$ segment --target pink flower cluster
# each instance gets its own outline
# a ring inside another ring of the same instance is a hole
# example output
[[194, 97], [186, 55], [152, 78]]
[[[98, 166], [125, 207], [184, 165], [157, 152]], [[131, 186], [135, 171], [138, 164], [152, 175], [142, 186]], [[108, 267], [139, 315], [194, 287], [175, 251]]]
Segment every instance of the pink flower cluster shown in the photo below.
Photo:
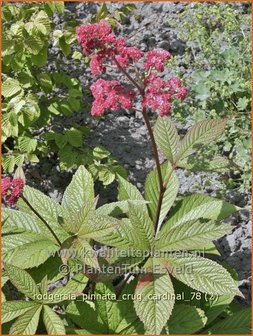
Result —
[[[83, 25], [77, 28], [77, 38], [82, 47], [85, 54], [91, 56], [90, 67], [94, 76], [105, 72], [108, 64], [115, 65], [126, 71], [129, 66], [139, 61], [143, 58], [143, 67], [148, 73], [147, 77], [138, 83], [138, 88], [143, 87], [141, 94], [143, 107], [158, 111], [162, 117], [170, 113], [172, 99], [184, 99], [187, 93], [186, 87], [182, 86], [180, 79], [174, 77], [166, 81], [157, 76], [157, 72], [163, 72], [165, 64], [171, 57], [168, 51], [160, 49], [151, 50], [145, 54], [137, 48], [128, 46], [126, 42], [122, 37], [118, 37], [114, 34], [110, 25], [104, 20], [97, 23]], [[132, 108], [135, 95], [134, 91], [126, 87], [118, 81], [108, 81], [100, 79], [91, 86], [92, 93], [95, 99], [93, 103], [91, 112], [93, 116], [102, 116], [106, 110], [110, 109], [117, 112], [119, 108], [129, 109]]]
[[15, 205], [18, 199], [22, 194], [23, 193], [24, 183], [23, 179], [19, 178], [15, 178], [11, 181], [10, 177], [5, 177], [7, 178], [2, 179], [1, 183], [1, 187], [2, 195], [6, 204], [10, 206]]
[[184, 99], [186, 95], [187, 90], [181, 83], [180, 79], [176, 77], [173, 77], [166, 81], [159, 77], [155, 74], [152, 74], [145, 78], [145, 87], [146, 87], [144, 100], [143, 101], [143, 107], [158, 111], [160, 116], [164, 116], [169, 114], [171, 109], [171, 101], [174, 96], [177, 99]]
[[97, 75], [102, 72], [103, 73], [106, 69], [105, 64], [108, 63], [115, 64], [115, 58], [123, 68], [126, 68], [131, 62], [136, 61], [143, 57], [144, 53], [137, 48], [133, 47], [128, 47], [126, 41], [122, 37], [118, 37], [113, 33], [110, 25], [104, 20], [97, 22], [99, 23], [82, 25], [77, 28], [77, 37], [78, 41], [83, 48], [84, 53], [88, 56], [94, 54], [91, 59], [90, 66], [93, 75]]
[[116, 80], [108, 81], [102, 79], [98, 79], [95, 83], [91, 85], [91, 90], [93, 95], [95, 99], [92, 106], [91, 114], [94, 116], [99, 116], [103, 115], [106, 110], [111, 109], [109, 110], [117, 111], [121, 107], [125, 109], [131, 109], [133, 105], [133, 99], [135, 95], [134, 91], [126, 87]]

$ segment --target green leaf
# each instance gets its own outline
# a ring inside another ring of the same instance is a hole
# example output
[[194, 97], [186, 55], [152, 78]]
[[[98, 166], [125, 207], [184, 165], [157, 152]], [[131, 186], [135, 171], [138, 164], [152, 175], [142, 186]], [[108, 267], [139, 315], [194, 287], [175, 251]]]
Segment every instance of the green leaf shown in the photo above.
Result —
[[137, 314], [140, 319], [144, 324], [147, 329], [146, 332], [148, 334], [160, 334], [163, 328], [171, 315], [175, 300], [174, 295], [174, 291], [172, 283], [169, 274], [166, 272], [161, 274], [157, 273], [155, 269], [158, 264], [159, 267], [159, 263], [152, 258], [150, 258], [144, 267], [150, 270], [151, 273], [147, 273], [141, 276], [138, 282], [135, 292], [135, 296], [139, 298], [134, 301], [134, 306]]
[[22, 335], [34, 335], [36, 332], [38, 326], [40, 313], [42, 308], [42, 306], [41, 305], [37, 305], [37, 306], [31, 309], [24, 313], [24, 315], [18, 317], [16, 321], [13, 324], [10, 329], [10, 334], [15, 335], [15, 334]]
[[249, 309], [243, 309], [240, 311], [235, 313], [231, 316], [214, 324], [213, 326], [207, 328], [204, 332], [210, 334], [226, 334], [230, 335], [235, 334], [239, 334], [246, 335], [251, 333], [251, 310]]
[[18, 148], [19, 148], [21, 152], [26, 153], [31, 153], [35, 151], [37, 146], [37, 141], [38, 140], [34, 139], [24, 136], [18, 138]]
[[38, 233], [42, 233], [43, 229], [42, 225], [40, 221], [34, 218], [34, 216], [24, 212], [11, 209], [4, 208], [3, 210], [2, 208], [2, 220], [6, 222], [5, 223], [2, 229], [2, 233], [6, 233], [13, 232], [13, 230], [17, 229], [21, 229], [21, 231], [24, 231]]
[[38, 303], [36, 303], [32, 301], [20, 301], [16, 300], [18, 301], [7, 301], [3, 303], [2, 304], [2, 323], [6, 323], [14, 319], [23, 314], [27, 311], [34, 307], [38, 307]]
[[137, 200], [144, 201], [144, 199], [142, 195], [136, 186], [135, 186], [119, 175], [117, 175], [117, 177], [119, 181], [119, 191], [118, 196], [120, 201], [129, 200]]
[[120, 226], [120, 222], [118, 219], [108, 216], [102, 216], [94, 215], [93, 217], [83, 224], [78, 232], [78, 236], [88, 238], [92, 238], [100, 242], [103, 242], [103, 236], [110, 234], [119, 224]]
[[190, 287], [199, 291], [212, 295], [226, 295], [228, 294], [241, 295], [236, 282], [225, 268], [215, 262], [208, 259], [187, 254], [185, 257], [183, 251], [180, 255], [171, 253], [164, 263], [165, 266], [172, 275], [177, 279], [181, 281]]
[[82, 328], [83, 328], [81, 334], [101, 334], [106, 333], [106, 327], [95, 310], [94, 304], [92, 301], [92, 303], [87, 300], [88, 301], [73, 301], [67, 306], [66, 311], [71, 320], [77, 325]]
[[82, 147], [83, 142], [82, 139], [82, 132], [74, 128], [69, 129], [71, 130], [67, 130], [65, 134], [66, 134], [67, 140], [73, 147]]
[[22, 92], [22, 88], [17, 80], [10, 78], [9, 78], [3, 82], [2, 85], [2, 95], [7, 98], [13, 96], [13, 95], [17, 95], [21, 93]]
[[116, 247], [120, 250], [127, 250], [131, 248], [144, 251], [148, 248], [148, 250], [150, 245], [148, 241], [143, 240], [143, 236], [135, 232], [136, 229], [134, 225], [129, 219], [125, 218], [124, 218], [122, 219], [121, 219], [120, 223], [110, 235], [105, 236], [102, 238], [100, 238], [100, 242], [110, 246]]
[[34, 267], [38, 266], [47, 260], [50, 256], [49, 252], [58, 251], [59, 247], [46, 237], [37, 233], [25, 232], [24, 233], [12, 234], [3, 237], [3, 243], [2, 247], [3, 251], [3, 261], [23, 269]]
[[35, 282], [32, 278], [26, 271], [19, 268], [15, 266], [8, 264], [4, 264], [4, 267], [10, 279], [10, 280], [17, 289], [26, 296], [32, 299], [33, 300], [39, 295], [39, 291]]
[[[68, 238], [68, 234], [63, 230], [58, 221], [59, 217], [62, 216], [62, 210], [60, 204], [56, 203], [55, 201], [38, 190], [37, 190], [26, 185], [24, 189], [24, 193], [23, 194], [28, 201], [32, 206], [40, 215], [50, 226], [54, 231], [58, 238], [62, 241]], [[23, 211], [33, 215], [37, 220], [37, 217], [26, 203], [20, 198], [17, 203], [19, 209]], [[50, 231], [40, 219], [38, 219], [43, 226], [43, 233], [48, 236], [55, 240], [55, 239]]]
[[[64, 211], [63, 214], [64, 220], [63, 227], [69, 232], [76, 234], [81, 230], [82, 230], [82, 227], [86, 227], [90, 224], [89, 222], [90, 218], [94, 216], [95, 209], [96, 205], [96, 202], [86, 202], [82, 208], [77, 212], [75, 214]], [[87, 229], [89, 232], [89, 227]]]
[[182, 160], [192, 154], [199, 150], [202, 146], [206, 146], [219, 138], [224, 132], [226, 127], [227, 119], [213, 119], [209, 120], [204, 120], [199, 122], [192, 127], [187, 133], [181, 142], [178, 156], [177, 157], [177, 161]]
[[94, 185], [93, 180], [91, 174], [83, 167], [85, 166], [80, 166], [77, 171], [74, 175], [71, 182], [65, 191], [63, 196], [62, 203], [63, 208], [70, 213], [74, 214], [78, 211], [84, 206], [85, 202], [91, 202], [94, 198]]
[[230, 232], [233, 228], [229, 225], [224, 224], [220, 225], [212, 221], [206, 221], [202, 222], [198, 220], [191, 220], [183, 224], [165, 231], [162, 230], [158, 235], [156, 244], [155, 245], [155, 249], [164, 251], [168, 250], [172, 251], [179, 250], [188, 250], [195, 249], [203, 247], [204, 243], [208, 244], [213, 240], [221, 237]]
[[65, 37], [64, 35], [60, 37], [59, 40], [59, 45], [65, 57], [66, 57], [70, 54], [71, 50], [71, 46], [67, 43], [66, 42]]
[[231, 168], [231, 162], [227, 158], [219, 156], [216, 156], [210, 159], [208, 159], [202, 160], [197, 157], [193, 156], [181, 161], [177, 164], [178, 167], [183, 168], [194, 171], [211, 171], [226, 172], [230, 170]]
[[53, 86], [52, 80], [49, 74], [47, 73], [40, 73], [37, 75], [37, 79], [38, 79], [40, 86], [41, 84], [42, 89], [45, 89], [50, 92], [52, 90], [52, 86]]
[[[169, 162], [167, 162], [161, 166], [163, 180], [168, 182], [166, 190], [163, 198], [160, 215], [159, 220], [159, 227], [165, 218], [174, 202], [178, 192], [179, 186], [179, 182], [175, 172], [173, 171], [171, 166]], [[148, 176], [145, 183], [145, 199], [150, 202], [148, 206], [152, 220], [156, 220], [156, 214], [158, 205], [160, 189], [159, 181], [157, 171], [155, 168]]]
[[204, 327], [207, 321], [207, 317], [205, 315], [204, 311], [199, 308], [192, 306], [183, 304], [179, 304], [174, 307], [172, 314], [168, 323], [165, 329], [167, 334], [193, 334], [195, 333]]
[[168, 160], [172, 163], [175, 161], [176, 156], [179, 146], [179, 141], [180, 139], [175, 126], [174, 124], [169, 117], [158, 117], [154, 128], [154, 134], [156, 142], [161, 151], [165, 154]]
[[98, 312], [99, 312], [99, 316], [103, 323], [104, 327], [104, 328], [107, 334], [111, 334], [115, 331], [117, 326], [117, 322], [114, 315], [115, 315], [117, 308], [114, 302], [110, 299], [106, 300], [100, 299], [104, 295], [108, 295], [109, 298], [114, 296], [116, 300], [116, 296], [112, 285], [108, 284], [98, 283], [96, 287], [96, 289], [95, 293], [97, 297], [95, 301], [95, 307]]
[[43, 320], [48, 334], [51, 335], [65, 335], [65, 329], [63, 321], [61, 319], [49, 306], [45, 305], [44, 304]]
[[48, 54], [48, 49], [49, 48], [45, 47], [44, 48], [43, 47], [38, 55], [32, 55], [31, 58], [32, 61], [36, 66], [41, 67], [46, 65], [47, 64]]
[[195, 194], [195, 195], [186, 196], [182, 200], [178, 202], [173, 210], [169, 220], [165, 223], [161, 231], [161, 236], [167, 236], [167, 232], [172, 228], [176, 227], [185, 223], [189, 221], [202, 219], [217, 220], [221, 220], [227, 217], [239, 209], [235, 206], [222, 200], [205, 195]]
[[155, 231], [154, 230], [154, 225], [150, 218], [149, 217], [143, 209], [143, 207], [135, 204], [130, 201], [129, 202], [129, 211], [128, 215], [131, 222], [134, 228], [134, 234], [138, 235], [141, 238], [142, 242], [143, 248], [147, 250], [150, 250], [153, 244]]
[[64, 12], [64, 5], [65, 7], [64, 1], [58, 1], [56, 2], [55, 3], [55, 8], [58, 13], [63, 14]]

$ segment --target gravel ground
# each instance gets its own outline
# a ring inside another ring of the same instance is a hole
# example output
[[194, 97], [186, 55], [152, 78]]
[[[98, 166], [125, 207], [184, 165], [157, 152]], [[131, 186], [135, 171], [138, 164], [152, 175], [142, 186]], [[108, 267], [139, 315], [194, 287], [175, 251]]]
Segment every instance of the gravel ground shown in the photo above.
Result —
[[[116, 114], [110, 113], [100, 123], [90, 118], [87, 108], [67, 119], [61, 118], [62, 127], [69, 125], [73, 122], [81, 124], [89, 124], [92, 128], [91, 137], [85, 141], [91, 146], [100, 144], [109, 150], [128, 171], [130, 180], [142, 190], [145, 177], [154, 165], [151, 149], [146, 129], [140, 116], [134, 112]], [[186, 47], [177, 37], [177, 28], [171, 28], [169, 22], [171, 18], [177, 15], [184, 9], [185, 3], [172, 2], [164, 3], [136, 3], [136, 9], [130, 19], [126, 18], [123, 23], [120, 33], [133, 45], [137, 46], [146, 51], [155, 46], [163, 48], [174, 54], [183, 54]], [[226, 221], [235, 226], [232, 233], [216, 242], [217, 246], [221, 253], [220, 259], [235, 268], [239, 275], [240, 287], [245, 296], [243, 303], [249, 306], [251, 301], [250, 297], [251, 293], [250, 285], [251, 277], [251, 223], [249, 211], [244, 208], [250, 205], [250, 194], [240, 194], [234, 191], [228, 191], [226, 196], [228, 200], [244, 209]], [[39, 172], [31, 169], [30, 174], [31, 183], [38, 189], [38, 185], [52, 197], [60, 202], [63, 190], [70, 180], [71, 174], [65, 172], [60, 175], [54, 159], [41, 161]], [[178, 174], [181, 184], [180, 193], [193, 192], [205, 193], [215, 196], [221, 185], [218, 175], [214, 173], [193, 173], [188, 176], [182, 170], [178, 170]], [[78, 3], [68, 2], [65, 7], [69, 10], [68, 16], [86, 22], [90, 15], [95, 13], [100, 4], [94, 3]], [[73, 76], [78, 77], [84, 87], [88, 88], [92, 78], [89, 71], [82, 70], [70, 60], [66, 60], [63, 68]], [[116, 192], [116, 185], [111, 185], [108, 190], [98, 189], [101, 194], [101, 202], [115, 200]], [[114, 9], [122, 5], [115, 3], [107, 3], [108, 9]], [[59, 30], [62, 26], [62, 20], [56, 16], [55, 22]], [[54, 48], [51, 52], [52, 64], [48, 65], [50, 70], [54, 68]], [[243, 4], [237, 3], [237, 10], [242, 10]], [[188, 72], [189, 69], [182, 69]]]

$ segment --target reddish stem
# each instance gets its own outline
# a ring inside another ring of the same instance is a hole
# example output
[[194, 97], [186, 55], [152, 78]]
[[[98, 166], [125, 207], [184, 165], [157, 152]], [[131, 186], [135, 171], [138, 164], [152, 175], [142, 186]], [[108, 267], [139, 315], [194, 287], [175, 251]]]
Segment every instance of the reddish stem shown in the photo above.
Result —
[[[156, 216], [155, 221], [155, 233], [158, 227], [159, 221], [163, 197], [166, 190], [166, 186], [164, 186], [163, 181], [160, 162], [159, 160], [159, 156], [157, 147], [152, 128], [148, 117], [147, 114], [146, 108], [142, 108], [142, 114], [152, 143], [153, 151], [157, 169], [159, 183], [160, 189], [158, 204]], [[124, 69], [116, 59], [117, 58], [112, 58], [119, 69], [127, 78], [138, 90], [143, 100], [145, 93], [145, 88], [143, 88], [141, 84], [140, 84]]]

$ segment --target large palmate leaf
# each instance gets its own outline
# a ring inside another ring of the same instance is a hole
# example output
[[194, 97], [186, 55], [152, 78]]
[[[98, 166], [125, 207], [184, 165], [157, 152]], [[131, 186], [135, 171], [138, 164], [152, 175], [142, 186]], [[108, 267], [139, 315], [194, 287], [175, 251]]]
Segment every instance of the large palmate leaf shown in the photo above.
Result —
[[13, 324], [10, 329], [10, 334], [15, 335], [15, 334], [20, 335], [34, 335], [36, 332], [38, 326], [39, 318], [42, 307], [41, 305], [37, 305], [37, 306], [32, 308], [17, 318]]
[[204, 327], [207, 321], [207, 317], [205, 315], [204, 311], [199, 308], [192, 306], [183, 304], [179, 304], [174, 306], [172, 314], [169, 321], [166, 326], [165, 329], [166, 334], [193, 334], [195, 333]]
[[36, 300], [36, 296], [37, 298], [39, 294], [39, 291], [34, 280], [32, 278], [26, 271], [19, 268], [15, 266], [8, 264], [4, 264], [4, 267], [8, 276], [10, 280], [17, 289], [22, 293], [33, 300]]
[[43, 311], [43, 320], [47, 331], [49, 335], [65, 335], [65, 329], [63, 321], [60, 318], [49, 306], [45, 305], [44, 304]]
[[94, 185], [93, 180], [91, 174], [83, 167], [85, 166], [80, 166], [77, 171], [74, 175], [71, 182], [65, 191], [63, 197], [62, 202], [62, 206], [65, 210], [71, 214], [75, 215], [77, 211], [78, 211], [83, 207], [86, 202], [92, 202], [94, 199]]
[[[179, 187], [179, 183], [178, 179], [169, 162], [167, 162], [161, 166], [162, 174], [164, 182], [168, 182], [166, 191], [165, 191], [163, 199], [162, 204], [159, 220], [159, 225], [162, 223], [174, 202], [178, 192]], [[148, 176], [145, 185], [145, 197], [148, 202], [149, 200], [148, 207], [151, 217], [154, 221], [156, 218], [156, 213], [158, 204], [160, 189], [159, 180], [158, 178], [157, 169], [154, 169]]]
[[[25, 185], [24, 192], [24, 196], [32, 206], [48, 224], [52, 228], [59, 239], [63, 241], [68, 238], [68, 235], [59, 224], [59, 217], [62, 216], [62, 212], [60, 204], [56, 203], [55, 201], [38, 190]], [[37, 220], [38, 218], [26, 203], [20, 198], [17, 204], [19, 208], [23, 211], [33, 215]], [[43, 233], [55, 239], [50, 231], [42, 222], [43, 228]]]
[[177, 161], [182, 160], [197, 151], [202, 147], [209, 144], [217, 139], [224, 133], [227, 121], [226, 119], [214, 119], [210, 120], [204, 120], [197, 123], [189, 130], [181, 142], [179, 152], [177, 157]]
[[197, 194], [184, 197], [181, 201], [178, 202], [173, 210], [169, 219], [164, 225], [161, 231], [160, 236], [166, 237], [169, 230], [190, 221], [201, 219], [221, 220], [227, 217], [239, 209], [239, 208], [231, 204], [216, 198], [205, 195]]
[[160, 236], [159, 234], [155, 245], [155, 249], [164, 251], [169, 250], [188, 250], [200, 248], [206, 243], [207, 244], [211, 242], [215, 239], [219, 238], [228, 233], [231, 232], [232, 228], [231, 226], [226, 224], [220, 225], [213, 221], [207, 221], [191, 220], [180, 225], [176, 227], [168, 229], [164, 233], [162, 229]]
[[174, 124], [169, 117], [158, 117], [154, 128], [154, 134], [156, 142], [161, 151], [165, 154], [168, 160], [172, 163], [175, 161], [176, 156], [180, 139], [175, 126]]
[[200, 257], [196, 257], [191, 255], [184, 256], [182, 251], [181, 256], [171, 253], [169, 255], [164, 262], [165, 266], [172, 275], [177, 279], [181, 281], [190, 287], [205, 293], [212, 295], [224, 295], [228, 294], [241, 295], [236, 282], [225, 268], [215, 262], [205, 258]]
[[251, 310], [249, 309], [242, 309], [231, 316], [216, 323], [210, 327], [207, 327], [204, 332], [207, 334], [226, 334], [230, 335], [235, 334], [239, 334], [246, 335], [251, 333]]
[[38, 303], [31, 301], [20, 301], [16, 300], [18, 301], [7, 301], [2, 303], [2, 323], [5, 323], [10, 321], [16, 318], [32, 308], [38, 307]]
[[155, 258], [150, 258], [144, 267], [151, 271], [141, 276], [136, 287], [135, 293], [137, 298], [134, 302], [134, 306], [137, 314], [143, 323], [146, 328], [146, 333], [151, 334], [160, 334], [163, 328], [168, 320], [170, 316], [175, 302], [174, 291], [172, 283], [169, 274], [166, 272], [157, 272], [156, 267], [159, 266], [159, 261], [154, 259]]
[[25, 232], [23, 233], [8, 235], [3, 237], [3, 243], [2, 247], [3, 257], [3, 261], [23, 269], [39, 266], [50, 257], [50, 252], [57, 251], [60, 247], [43, 235], [30, 232]]

